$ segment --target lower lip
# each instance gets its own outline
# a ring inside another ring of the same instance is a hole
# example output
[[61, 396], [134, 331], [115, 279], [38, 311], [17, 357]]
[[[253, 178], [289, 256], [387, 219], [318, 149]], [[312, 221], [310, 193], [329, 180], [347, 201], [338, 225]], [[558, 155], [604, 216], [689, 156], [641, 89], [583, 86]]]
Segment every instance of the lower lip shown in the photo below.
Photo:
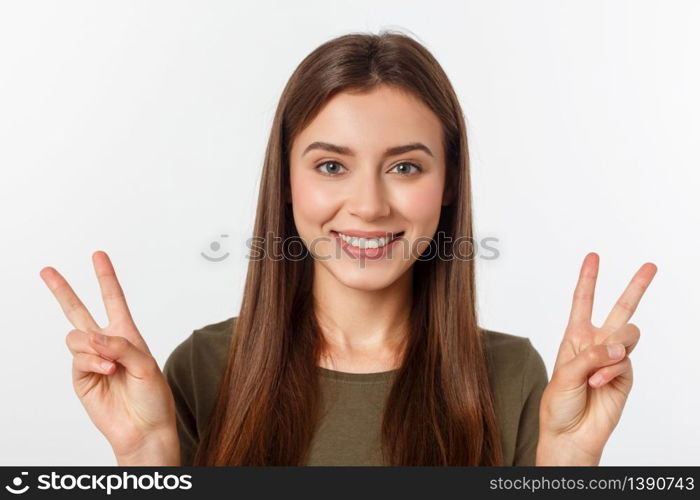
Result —
[[403, 238], [403, 234], [399, 236], [384, 246], [376, 248], [366, 248], [362, 249], [354, 246], [348, 243], [341, 238], [337, 232], [332, 231], [332, 233], [336, 239], [336, 241], [340, 243], [342, 249], [348, 254], [353, 257], [371, 260], [376, 260], [384, 258], [387, 254], [389, 250], [393, 247]]

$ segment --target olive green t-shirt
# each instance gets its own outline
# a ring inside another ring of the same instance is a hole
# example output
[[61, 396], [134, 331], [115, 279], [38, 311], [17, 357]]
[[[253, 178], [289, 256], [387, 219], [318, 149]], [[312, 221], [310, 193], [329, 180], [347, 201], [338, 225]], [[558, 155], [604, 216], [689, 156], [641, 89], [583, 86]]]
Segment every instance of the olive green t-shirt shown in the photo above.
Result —
[[[383, 465], [380, 450], [380, 428], [384, 401], [390, 389], [396, 370], [372, 373], [348, 373], [317, 367], [321, 384], [323, 407], [322, 417], [312, 442], [308, 465]], [[489, 370], [493, 377], [496, 411], [499, 424], [505, 465], [534, 465], [539, 431], [539, 405], [542, 393], [548, 382], [546, 367], [540, 355], [528, 338], [482, 329], [489, 360]], [[199, 439], [203, 434], [214, 406], [217, 390], [225, 369], [235, 317], [226, 320], [197, 329], [178, 345], [166, 360], [163, 371], [175, 399], [182, 465], [191, 465]]]

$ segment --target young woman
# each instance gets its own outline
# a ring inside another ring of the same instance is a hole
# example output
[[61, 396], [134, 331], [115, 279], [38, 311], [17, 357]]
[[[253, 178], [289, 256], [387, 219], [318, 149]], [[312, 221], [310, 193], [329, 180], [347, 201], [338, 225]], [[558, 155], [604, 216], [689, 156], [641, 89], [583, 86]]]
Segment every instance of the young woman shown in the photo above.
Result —
[[[453, 242], [473, 239], [467, 138], [462, 111], [446, 74], [425, 47], [401, 33], [349, 34], [322, 44], [300, 63], [282, 93], [265, 155], [254, 233], [255, 251], [251, 255], [240, 314], [194, 331], [170, 354], [162, 373], [133, 321], [110, 260], [104, 252], [94, 252], [93, 261], [109, 317], [109, 326], [100, 328], [60, 274], [49, 266], [40, 273], [75, 328], [65, 338], [73, 355], [73, 386], [93, 421], [110, 442], [120, 465], [593, 465], [599, 462], [604, 446], [619, 419], [632, 383], [631, 353], [640, 337], [639, 329], [628, 322], [657, 268], [649, 262], [640, 268], [601, 328], [590, 323], [599, 256], [590, 252], [584, 260], [551, 381], [541, 357], [527, 338], [478, 328], [475, 306], [474, 258]], [[452, 252], [438, 252], [442, 240], [453, 243]]]

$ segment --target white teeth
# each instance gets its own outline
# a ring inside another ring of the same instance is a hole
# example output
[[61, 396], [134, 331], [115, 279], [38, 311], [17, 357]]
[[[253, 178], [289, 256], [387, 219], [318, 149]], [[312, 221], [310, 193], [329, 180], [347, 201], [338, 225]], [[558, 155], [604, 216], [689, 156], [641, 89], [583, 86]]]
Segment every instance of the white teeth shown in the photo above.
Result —
[[390, 240], [389, 238], [362, 238], [352, 237], [345, 235], [341, 233], [338, 233], [341, 239], [342, 239], [351, 245], [362, 249], [367, 248], [378, 248], [386, 245]]

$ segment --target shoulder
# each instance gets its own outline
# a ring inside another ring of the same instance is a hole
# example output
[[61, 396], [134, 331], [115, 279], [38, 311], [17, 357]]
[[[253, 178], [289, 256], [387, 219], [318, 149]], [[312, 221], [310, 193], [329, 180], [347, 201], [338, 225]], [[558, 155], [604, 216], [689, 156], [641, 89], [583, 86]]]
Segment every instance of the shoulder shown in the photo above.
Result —
[[506, 391], [518, 396], [520, 400], [527, 395], [528, 389], [535, 385], [540, 386], [547, 383], [547, 371], [542, 357], [528, 337], [516, 335], [488, 329], [480, 329], [490, 371], [497, 391]]
[[215, 403], [218, 386], [222, 378], [228, 358], [229, 346], [236, 317], [209, 324], [195, 330], [175, 347], [167, 359], [163, 368], [163, 373], [171, 389], [175, 401], [178, 435], [180, 440], [181, 460], [182, 465], [191, 465], [199, 438], [205, 430], [209, 416]]
[[177, 345], [171, 354], [170, 358], [177, 360], [190, 355], [195, 351], [216, 349], [224, 345], [228, 346], [231, 339], [233, 327], [238, 317], [232, 317], [219, 322], [209, 324], [195, 330]]
[[515, 364], [521, 364], [527, 360], [536, 351], [529, 338], [525, 337], [493, 330], [480, 328], [480, 331], [486, 353], [490, 360], [500, 368], [506, 368]]
[[501, 443], [505, 465], [534, 465], [539, 432], [539, 410], [541, 398], [548, 382], [547, 370], [541, 356], [528, 337], [521, 336], [490, 330], [481, 330], [495, 401], [497, 415], [499, 419], [501, 431]]
[[232, 317], [225, 320], [203, 326], [195, 330], [175, 347], [167, 359], [164, 366], [163, 371], [168, 379], [182, 379], [186, 377], [197, 377], [201, 378], [202, 374], [215, 376], [223, 371], [227, 358], [234, 325], [237, 317]]

